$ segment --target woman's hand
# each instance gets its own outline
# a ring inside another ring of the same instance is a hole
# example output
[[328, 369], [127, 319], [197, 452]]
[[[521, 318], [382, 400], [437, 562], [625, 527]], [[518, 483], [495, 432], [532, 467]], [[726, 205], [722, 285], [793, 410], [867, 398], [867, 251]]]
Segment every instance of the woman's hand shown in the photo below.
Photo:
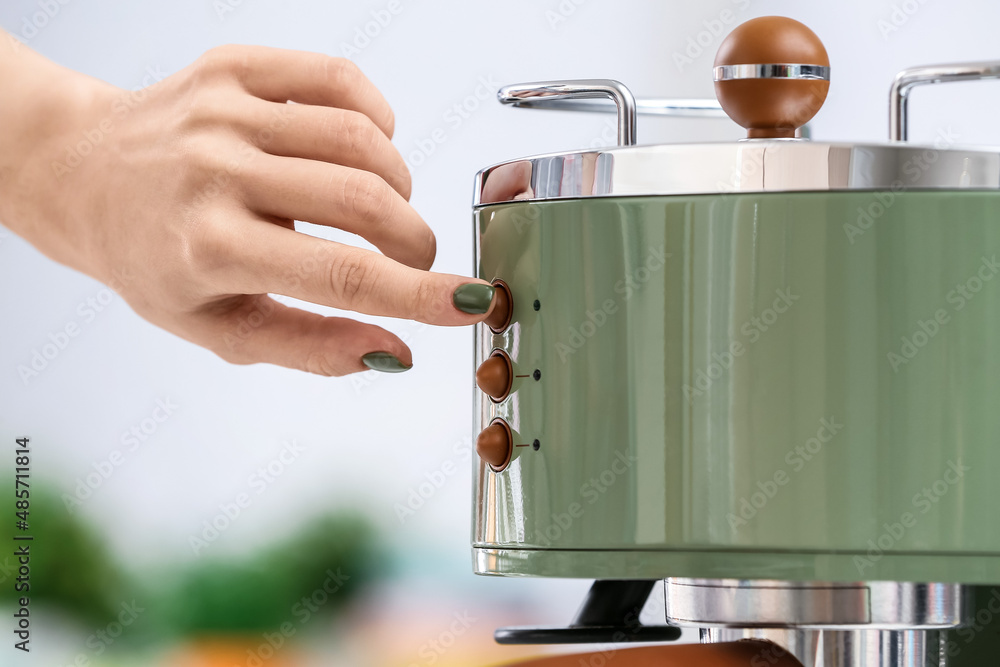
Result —
[[[492, 305], [493, 289], [481, 280], [428, 272], [435, 255], [435, 237], [408, 202], [411, 177], [391, 141], [395, 117], [383, 97], [350, 61], [317, 54], [258, 47], [227, 46], [211, 50], [187, 68], [141, 91], [124, 91], [54, 65], [22, 46], [11, 47], [15, 55], [0, 62], [0, 220], [49, 256], [112, 286], [142, 317], [235, 363], [269, 362], [325, 375], [339, 375], [367, 369], [404, 370], [412, 366], [410, 351], [398, 337], [379, 327], [342, 318], [326, 317], [285, 306], [266, 296], [271, 292], [348, 310], [443, 325], [464, 325], [482, 320]], [[382, 254], [305, 235], [294, 230], [295, 219], [356, 232], [376, 246]]]

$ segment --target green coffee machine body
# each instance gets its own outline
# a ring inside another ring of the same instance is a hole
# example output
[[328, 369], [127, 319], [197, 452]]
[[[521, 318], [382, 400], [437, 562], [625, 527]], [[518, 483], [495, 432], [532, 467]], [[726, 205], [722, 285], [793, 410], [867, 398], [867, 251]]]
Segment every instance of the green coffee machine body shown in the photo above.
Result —
[[[795, 138], [763, 138], [731, 143], [635, 147], [632, 95], [615, 81], [533, 83], [500, 91], [503, 102], [572, 107], [578, 97], [609, 96], [618, 106], [621, 147], [523, 158], [484, 169], [477, 177], [474, 206], [476, 273], [496, 285], [504, 303], [476, 332], [478, 459], [475, 464], [473, 554], [477, 574], [589, 578], [663, 585], [668, 624], [699, 627], [706, 642], [763, 637], [784, 646], [808, 666], [970, 664], [946, 657], [1000, 578], [1000, 526], [993, 504], [1000, 452], [1000, 151], [948, 146], [830, 144]], [[905, 91], [917, 82], [947, 79], [914, 70], [897, 79], [894, 133], [905, 134]], [[497, 638], [516, 642], [517, 628]]]

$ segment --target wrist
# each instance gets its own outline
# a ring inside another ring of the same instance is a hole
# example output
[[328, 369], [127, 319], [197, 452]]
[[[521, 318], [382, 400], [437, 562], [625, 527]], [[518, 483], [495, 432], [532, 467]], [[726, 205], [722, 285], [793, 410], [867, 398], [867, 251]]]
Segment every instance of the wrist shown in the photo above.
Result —
[[108, 114], [118, 88], [57, 65], [18, 42], [10, 47], [0, 46], [13, 52], [0, 59], [0, 128], [0, 222], [52, 258], [82, 270], [86, 268], [71, 260], [74, 254], [71, 250], [76, 241], [69, 232], [73, 224], [71, 212], [64, 203], [73, 196], [64, 169], [87, 150], [87, 131], [99, 130], [99, 120]]

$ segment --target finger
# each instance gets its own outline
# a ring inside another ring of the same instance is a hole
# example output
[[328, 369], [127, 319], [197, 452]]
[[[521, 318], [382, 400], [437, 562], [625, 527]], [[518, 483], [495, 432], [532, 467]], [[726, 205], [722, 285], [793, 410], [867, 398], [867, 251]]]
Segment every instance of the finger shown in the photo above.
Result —
[[436, 240], [429, 226], [409, 204], [380, 177], [372, 173], [338, 165], [297, 158], [276, 157], [264, 154], [247, 166], [242, 183], [245, 187], [244, 200], [252, 210], [262, 215], [305, 221], [337, 228], [362, 236], [389, 257], [414, 268], [427, 269], [433, 264], [436, 251]]
[[260, 98], [274, 102], [294, 101], [301, 104], [334, 107], [356, 111], [367, 116], [391, 139], [394, 127], [394, 115], [386, 100], [378, 90], [351, 61], [318, 53], [254, 46], [228, 46], [213, 50], [212, 60], [219, 62], [224, 69], [233, 73], [248, 92]]
[[256, 126], [265, 127], [278, 109], [284, 114], [287, 122], [283, 131], [265, 135], [267, 141], [258, 140], [258, 147], [271, 155], [302, 158], [350, 167], [377, 174], [405, 199], [409, 200], [411, 189], [410, 173], [401, 155], [388, 138], [369, 117], [356, 111], [308, 105], [287, 105], [283, 108], [269, 102], [257, 102], [249, 111]]
[[264, 362], [326, 376], [340, 376], [370, 369], [362, 360], [367, 356], [384, 361], [386, 353], [398, 361], [393, 370], [405, 370], [412, 366], [411, 352], [397, 336], [377, 326], [339, 317], [329, 317], [286, 306], [266, 296], [240, 298], [237, 306], [220, 312], [204, 312], [203, 336], [212, 340], [211, 346], [222, 358], [234, 363], [247, 364]]
[[[378, 253], [314, 237], [274, 225], [262, 220], [239, 220], [239, 233], [225, 234], [226, 271], [218, 272], [218, 286], [226, 292], [247, 294], [275, 293], [337, 308], [375, 315], [401, 318], [439, 325], [465, 325], [483, 321], [494, 304], [492, 288], [486, 282], [462, 276], [428, 272], [412, 268]], [[458, 287], [472, 283], [479, 287], [462, 289], [463, 311], [454, 304], [454, 293]]]

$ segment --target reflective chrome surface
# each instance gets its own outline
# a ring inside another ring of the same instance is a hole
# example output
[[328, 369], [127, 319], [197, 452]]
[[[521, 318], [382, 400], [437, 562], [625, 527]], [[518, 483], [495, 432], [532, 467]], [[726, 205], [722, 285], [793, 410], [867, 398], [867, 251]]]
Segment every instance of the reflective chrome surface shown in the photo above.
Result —
[[793, 139], [648, 146], [534, 156], [489, 167], [477, 174], [473, 206], [512, 201], [537, 201], [585, 197], [850, 190], [1000, 189], [1000, 149], [957, 149], [907, 144], [873, 145], [822, 143]]
[[982, 80], [1000, 78], [1000, 61], [985, 61], [979, 62], [921, 66], [903, 70], [895, 78], [890, 89], [890, 139], [894, 141], [907, 141], [907, 109], [909, 93], [914, 86], [945, 82]]
[[710, 643], [757, 639], [768, 639], [796, 657], [806, 667], [942, 667], [946, 665], [945, 630], [961, 626], [971, 618], [971, 594], [969, 588], [954, 584], [917, 584], [901, 582], [851, 582], [845, 583], [729, 580], [709, 579], [666, 579], [665, 584], [665, 605], [667, 621], [675, 625], [701, 627], [702, 642]]
[[497, 94], [500, 102], [504, 104], [516, 104], [520, 106], [546, 106], [552, 102], [599, 98], [610, 99], [616, 104], [618, 116], [618, 146], [633, 146], [636, 142], [636, 105], [634, 97], [629, 89], [619, 81], [608, 79], [585, 79], [583, 80], [563, 80], [518, 84], [502, 87]]
[[806, 667], [946, 667], [948, 663], [946, 650], [946, 633], [942, 631], [810, 630], [747, 628], [749, 629], [708, 629], [702, 631], [702, 643], [713, 643], [739, 641], [745, 639], [763, 639], [773, 642], [795, 657]]
[[[635, 108], [638, 115], [702, 118], [728, 118], [717, 100], [704, 98], [635, 98]], [[511, 105], [520, 108], [582, 112], [615, 113], [618, 109], [610, 100], [597, 98], [565, 99], [544, 98], [540, 100], [525, 99], [512, 102]]]
[[805, 629], [852, 629], [862, 626], [874, 629], [908, 630], [952, 628], [961, 625], [968, 615], [969, 599], [963, 586], [955, 584], [918, 584], [902, 582], [853, 582], [849, 583], [684, 579], [665, 579], [665, 601], [667, 622], [696, 627], [763, 627]]
[[715, 82], [742, 79], [762, 79], [778, 78], [785, 79], [830, 80], [830, 66], [807, 64], [735, 64], [716, 66], [713, 71]]

